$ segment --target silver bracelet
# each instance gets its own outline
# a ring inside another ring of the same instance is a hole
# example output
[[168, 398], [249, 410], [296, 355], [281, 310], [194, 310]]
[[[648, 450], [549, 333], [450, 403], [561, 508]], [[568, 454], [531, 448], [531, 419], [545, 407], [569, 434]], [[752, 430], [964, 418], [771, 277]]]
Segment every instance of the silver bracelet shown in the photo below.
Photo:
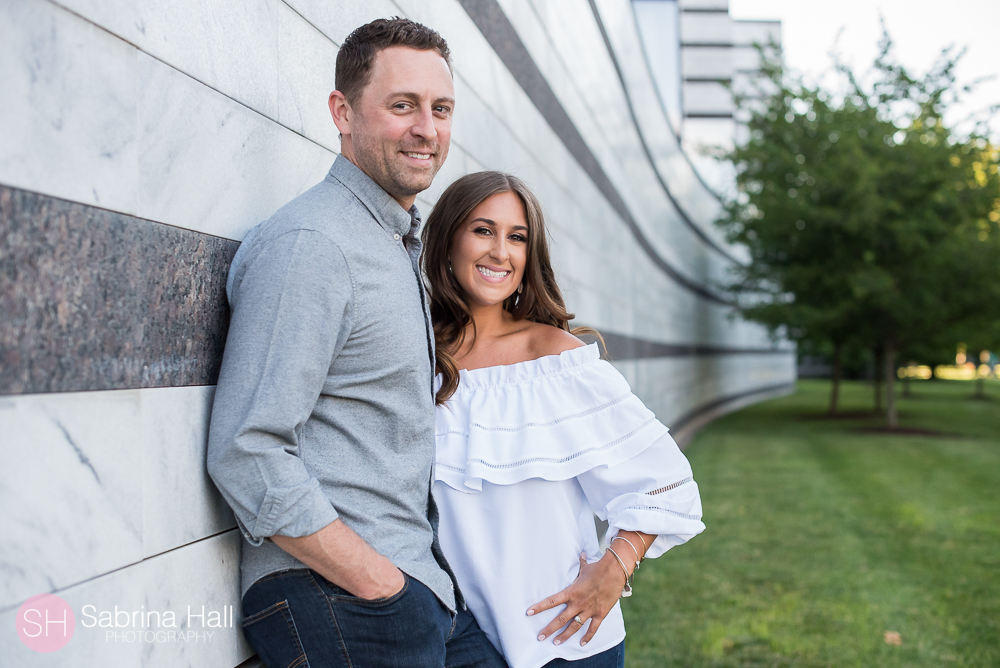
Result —
[[623, 570], [626, 576], [626, 581], [621, 594], [620, 598], [630, 597], [632, 594], [631, 577], [624, 563], [616, 552], [609, 545], [608, 549], [619, 563]]
[[638, 552], [635, 546], [626, 538], [617, 534], [612, 538], [612, 542], [616, 539], [620, 539], [628, 543], [633, 550], [636, 556], [635, 567], [633, 573], [638, 570], [641, 560], [639, 556]]

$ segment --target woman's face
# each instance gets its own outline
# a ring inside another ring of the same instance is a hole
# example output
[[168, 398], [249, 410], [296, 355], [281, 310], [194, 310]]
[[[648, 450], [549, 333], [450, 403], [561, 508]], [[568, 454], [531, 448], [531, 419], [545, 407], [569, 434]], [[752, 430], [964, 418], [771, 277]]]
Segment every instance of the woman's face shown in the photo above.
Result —
[[450, 258], [453, 273], [463, 291], [469, 306], [489, 306], [501, 303], [514, 292], [521, 283], [526, 263], [529, 232], [523, 205], [514, 193], [508, 192], [492, 196], [478, 205], [456, 230], [453, 237]]

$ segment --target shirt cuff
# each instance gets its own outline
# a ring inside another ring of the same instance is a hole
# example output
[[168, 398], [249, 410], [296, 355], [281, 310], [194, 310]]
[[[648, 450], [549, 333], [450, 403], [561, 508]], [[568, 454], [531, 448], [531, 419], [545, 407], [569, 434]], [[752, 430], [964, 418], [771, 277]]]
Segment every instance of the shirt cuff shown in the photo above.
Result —
[[291, 537], [301, 537], [311, 535], [338, 519], [339, 515], [321, 489], [318, 481], [314, 477], [298, 486], [281, 488], [268, 488], [252, 527], [249, 532], [241, 521], [240, 527], [244, 535], [252, 545], [259, 546], [265, 538], [275, 535], [281, 535]]

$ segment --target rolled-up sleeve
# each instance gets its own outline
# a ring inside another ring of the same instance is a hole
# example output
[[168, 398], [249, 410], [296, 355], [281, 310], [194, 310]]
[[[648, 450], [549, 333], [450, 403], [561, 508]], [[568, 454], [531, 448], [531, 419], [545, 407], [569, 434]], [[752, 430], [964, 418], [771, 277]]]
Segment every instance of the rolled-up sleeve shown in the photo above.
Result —
[[637, 531], [658, 536], [645, 553], [648, 558], [658, 557], [671, 548], [683, 543], [704, 530], [700, 494], [688, 461], [669, 434], [665, 434], [656, 441], [636, 455], [614, 466], [594, 468], [580, 475], [578, 479], [595, 513], [609, 523], [608, 540], [619, 530]]
[[313, 534], [338, 518], [338, 513], [300, 457], [299, 434], [314, 409], [334, 359], [350, 332], [353, 289], [349, 268], [338, 246], [323, 234], [308, 230], [294, 230], [255, 244], [235, 269], [230, 298], [232, 316], [212, 412], [207, 461], [209, 474], [233, 510], [241, 530], [251, 544], [260, 545], [264, 538], [276, 535], [298, 537]]

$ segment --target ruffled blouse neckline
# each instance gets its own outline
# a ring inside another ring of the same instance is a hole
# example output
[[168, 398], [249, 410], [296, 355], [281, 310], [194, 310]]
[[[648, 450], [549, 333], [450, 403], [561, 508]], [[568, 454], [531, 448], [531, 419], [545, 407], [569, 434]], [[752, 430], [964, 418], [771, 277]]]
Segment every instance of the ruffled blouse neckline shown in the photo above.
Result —
[[456, 394], [477, 389], [502, 387], [533, 382], [539, 379], [561, 374], [600, 360], [600, 353], [597, 342], [555, 354], [506, 365], [502, 365], [459, 371], [460, 380]]

